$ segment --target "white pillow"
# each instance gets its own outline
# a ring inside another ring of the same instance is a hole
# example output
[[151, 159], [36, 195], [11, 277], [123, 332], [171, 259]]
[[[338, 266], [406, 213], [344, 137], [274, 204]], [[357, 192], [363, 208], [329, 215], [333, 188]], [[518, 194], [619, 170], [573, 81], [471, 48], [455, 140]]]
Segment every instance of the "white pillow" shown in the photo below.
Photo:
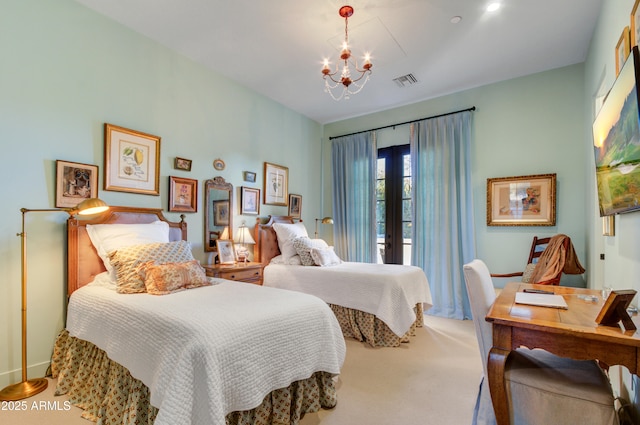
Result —
[[97, 251], [112, 279], [116, 279], [115, 271], [109, 260], [109, 253], [123, 247], [160, 242], [165, 243], [169, 243], [169, 227], [168, 223], [161, 221], [157, 221], [147, 224], [112, 224], [86, 225], [87, 232], [90, 239]]
[[296, 255], [290, 258], [285, 263], [285, 261], [282, 255], [277, 255], [279, 256], [274, 257], [270, 260], [270, 264], [291, 265], [302, 265], [302, 263], [299, 255]]
[[308, 236], [307, 230], [302, 222], [298, 222], [293, 224], [285, 223], [274, 223], [273, 228], [276, 233], [279, 248], [285, 262], [286, 262], [293, 256], [297, 255], [297, 251], [293, 245], [293, 240], [298, 237]]
[[335, 254], [333, 246], [330, 246], [326, 248], [311, 248], [311, 255], [315, 263], [319, 266], [323, 267], [330, 266], [334, 266], [342, 263], [342, 260]]
[[302, 265], [307, 266], [316, 266], [315, 262], [311, 255], [311, 250], [315, 248], [318, 249], [327, 248], [328, 246], [324, 240], [320, 239], [311, 239], [307, 237], [294, 238], [293, 243], [294, 247], [300, 258]]

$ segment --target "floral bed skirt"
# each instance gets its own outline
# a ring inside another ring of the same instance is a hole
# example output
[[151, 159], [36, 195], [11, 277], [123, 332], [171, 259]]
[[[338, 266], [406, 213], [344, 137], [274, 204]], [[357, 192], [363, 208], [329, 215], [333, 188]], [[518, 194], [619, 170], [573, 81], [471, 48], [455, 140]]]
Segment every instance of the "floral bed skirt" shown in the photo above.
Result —
[[386, 324], [372, 314], [332, 304], [329, 304], [332, 310], [336, 316], [340, 325], [344, 336], [354, 338], [360, 341], [365, 341], [372, 346], [389, 347], [395, 347], [405, 342], [409, 342], [409, 337], [415, 335], [415, 327], [422, 327], [424, 323], [423, 308], [422, 303], [418, 303], [414, 309], [417, 318], [408, 331], [401, 337], [392, 332]]
[[[148, 388], [140, 381], [132, 377], [126, 368], [108, 358], [105, 352], [89, 342], [69, 336], [68, 332], [64, 329], [56, 339], [51, 365], [52, 376], [58, 380], [55, 395], [67, 394], [73, 404], [83, 409], [82, 417], [98, 424], [152, 424], [159, 410], [150, 404], [150, 396]], [[334, 408], [337, 402], [335, 384], [331, 374], [326, 372], [316, 372], [309, 378], [292, 383], [288, 387], [275, 390], [266, 396], [261, 405], [251, 410], [246, 411], [232, 412], [226, 415], [226, 425], [296, 425], [305, 413], [317, 412], [322, 408]]]

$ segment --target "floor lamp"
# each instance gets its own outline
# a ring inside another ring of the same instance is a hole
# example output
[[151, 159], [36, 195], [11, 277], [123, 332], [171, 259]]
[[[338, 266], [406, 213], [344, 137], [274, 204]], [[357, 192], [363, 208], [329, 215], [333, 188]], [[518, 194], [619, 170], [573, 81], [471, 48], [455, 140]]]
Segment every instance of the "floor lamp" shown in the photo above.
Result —
[[321, 219], [317, 218], [315, 220], [315, 239], [319, 238], [318, 237], [318, 221], [321, 220], [321, 223], [324, 224], [333, 224], [334, 222], [332, 218], [330, 217], [325, 217]]
[[0, 391], [0, 401], [15, 401], [30, 397], [44, 391], [47, 387], [48, 381], [44, 378], [39, 378], [27, 380], [27, 256], [25, 224], [25, 215], [29, 212], [55, 212], [62, 211], [66, 212], [71, 216], [76, 214], [83, 215], [89, 215], [101, 213], [109, 208], [102, 200], [95, 198], [90, 198], [80, 203], [74, 208], [38, 209], [30, 209], [22, 208], [22, 230], [16, 235], [21, 237], [21, 270], [22, 316], [21, 320], [22, 324], [22, 381], [6, 387]]

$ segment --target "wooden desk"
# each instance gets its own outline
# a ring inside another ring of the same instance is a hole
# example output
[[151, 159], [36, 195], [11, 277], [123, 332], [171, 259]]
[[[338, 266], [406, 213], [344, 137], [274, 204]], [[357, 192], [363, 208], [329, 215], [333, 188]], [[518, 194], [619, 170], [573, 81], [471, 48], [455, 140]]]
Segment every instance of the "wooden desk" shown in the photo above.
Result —
[[[600, 326], [595, 323], [595, 319], [603, 305], [601, 291], [557, 286], [534, 285], [515, 282], [506, 285], [495, 301], [486, 318], [493, 326], [493, 346], [489, 354], [488, 362], [489, 386], [498, 425], [509, 425], [509, 413], [504, 378], [504, 367], [510, 351], [522, 346], [530, 348], [541, 348], [560, 356], [581, 360], [596, 359], [608, 365], [622, 365], [627, 367], [631, 373], [637, 374], [640, 369], [640, 333], [636, 331], [626, 331], [621, 327]], [[515, 293], [526, 288], [550, 290], [564, 297], [568, 305], [568, 310], [515, 304]], [[583, 299], [584, 295], [594, 295], [599, 299], [595, 302]], [[635, 315], [634, 322], [640, 329], [640, 319]]]

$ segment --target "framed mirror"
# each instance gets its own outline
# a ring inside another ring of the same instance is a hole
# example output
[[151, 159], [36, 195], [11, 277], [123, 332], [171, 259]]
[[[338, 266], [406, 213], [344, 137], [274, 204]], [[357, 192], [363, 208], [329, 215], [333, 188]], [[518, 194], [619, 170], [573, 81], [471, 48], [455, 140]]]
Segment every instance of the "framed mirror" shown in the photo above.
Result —
[[204, 215], [205, 213], [204, 238], [204, 248], [206, 252], [216, 251], [216, 240], [221, 239], [232, 239], [233, 225], [233, 201], [232, 197], [233, 193], [233, 185], [226, 182], [223, 177], [217, 176], [212, 179], [206, 180], [204, 184], [205, 196]]

